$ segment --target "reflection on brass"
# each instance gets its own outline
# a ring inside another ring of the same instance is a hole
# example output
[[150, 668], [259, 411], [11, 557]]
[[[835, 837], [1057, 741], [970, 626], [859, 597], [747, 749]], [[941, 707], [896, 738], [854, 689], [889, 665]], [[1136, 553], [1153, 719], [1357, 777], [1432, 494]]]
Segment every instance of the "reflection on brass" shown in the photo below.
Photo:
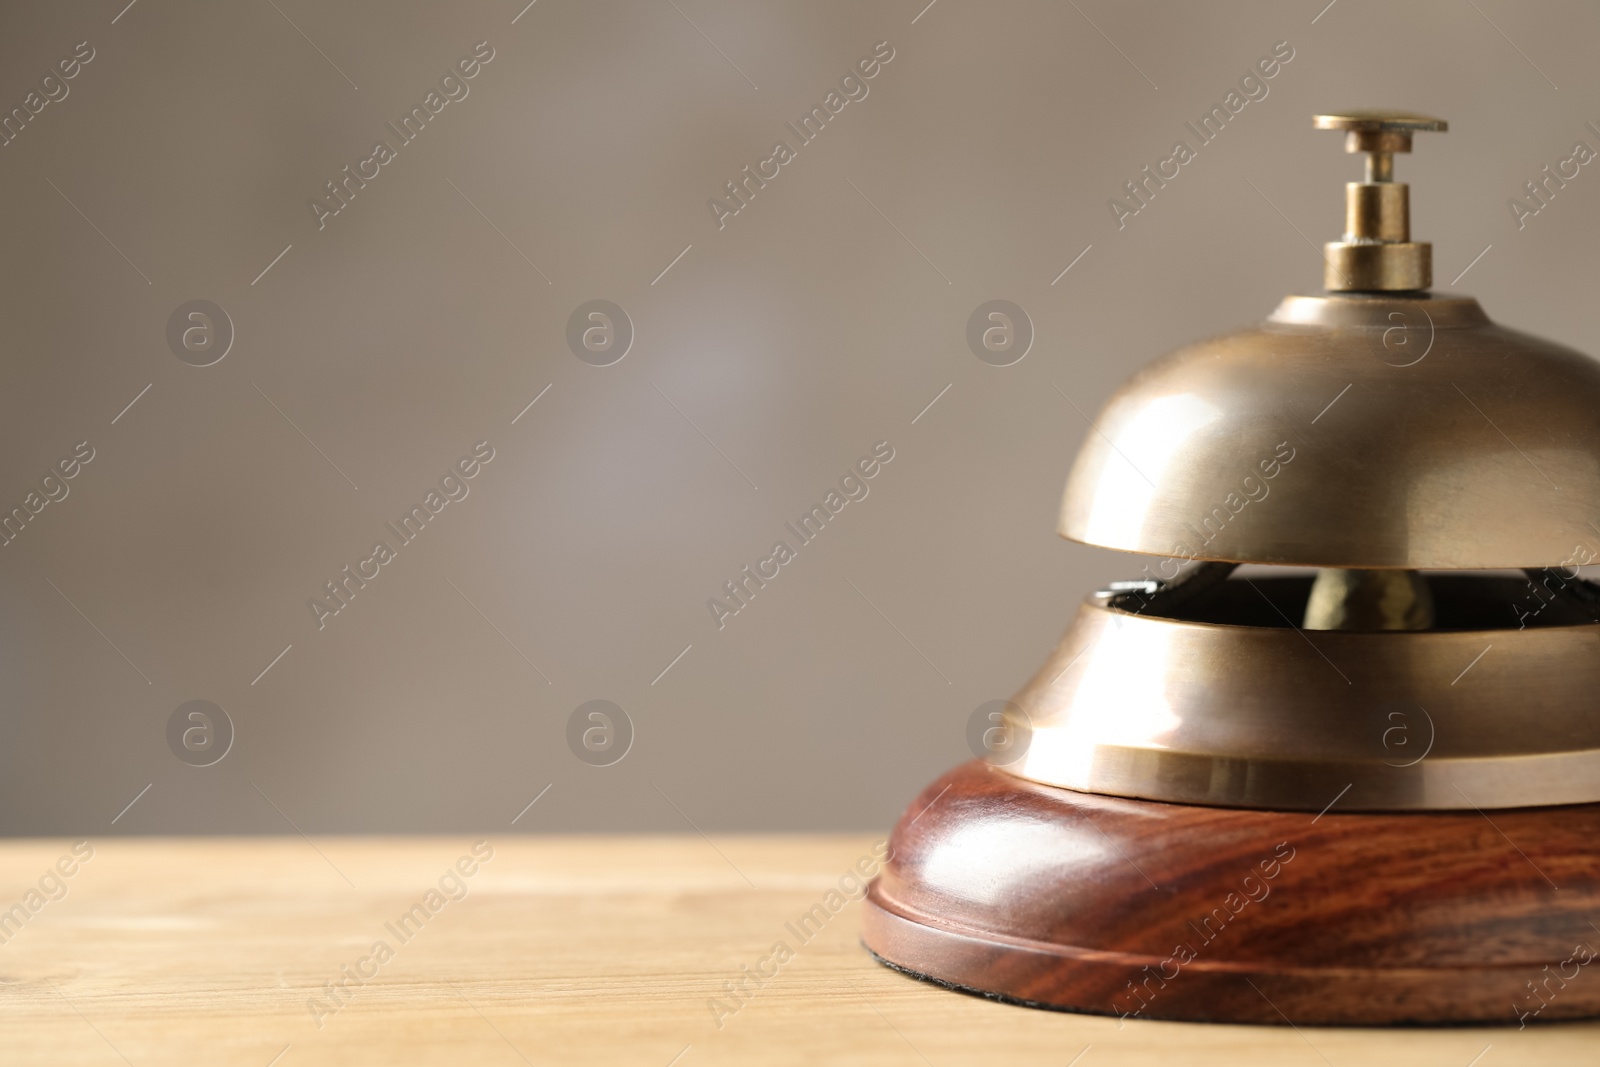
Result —
[[1574, 350], [1492, 323], [1474, 299], [1442, 294], [1339, 294], [1286, 297], [1267, 321], [1237, 333], [1193, 344], [1147, 366], [1119, 389], [1085, 431], [1063, 498], [1059, 531], [1072, 540], [1152, 556], [1145, 577], [1171, 579], [1181, 558], [1317, 567], [1435, 569], [1559, 567], [1596, 534], [1589, 521], [1600, 521], [1600, 364]]
[[[1022, 721], [1009, 724], [1030, 736], [1025, 755], [1004, 769], [1035, 781], [1085, 791], [1181, 803], [1319, 811], [1339, 795], [1339, 811], [1462, 809], [1600, 802], [1600, 717], [1594, 714], [1594, 694], [1600, 691], [1600, 624], [1544, 613], [1539, 624], [1516, 630], [1508, 606], [1525, 584], [1519, 579], [1435, 575], [1441, 624], [1466, 623], [1468, 628], [1368, 633], [1338, 630], [1303, 635], [1291, 625], [1309, 589], [1307, 579], [1230, 579], [1211, 615], [1186, 606], [1182, 620], [1111, 608], [1103, 597], [1087, 599], [1051, 657], [1013, 699]], [[1503, 616], [1503, 629], [1484, 628]]]
[[1346, 152], [1368, 152], [1365, 182], [1347, 184], [1347, 223], [1343, 240], [1326, 244], [1325, 287], [1331, 291], [1410, 291], [1427, 289], [1431, 284], [1431, 245], [1409, 241], [1409, 187], [1393, 181], [1393, 155], [1411, 152], [1414, 131], [1445, 131], [1445, 121], [1411, 113], [1366, 111], [1314, 116], [1314, 127], [1346, 131]]
[[1306, 608], [1303, 627], [1308, 630], [1345, 630], [1368, 631], [1423, 630], [1434, 625], [1433, 600], [1425, 579], [1414, 570], [1391, 570], [1323, 569], [1317, 572]]

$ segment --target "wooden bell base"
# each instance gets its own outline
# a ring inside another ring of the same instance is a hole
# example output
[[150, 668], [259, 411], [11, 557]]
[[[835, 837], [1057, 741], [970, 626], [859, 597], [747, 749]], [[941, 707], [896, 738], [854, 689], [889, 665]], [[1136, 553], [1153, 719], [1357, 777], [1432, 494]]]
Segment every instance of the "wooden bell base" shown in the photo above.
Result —
[[891, 839], [891, 857], [865, 900], [864, 945], [895, 968], [954, 987], [1039, 1007], [1149, 1019], [1343, 1025], [1477, 1023], [1517, 1024], [1600, 1015], [1600, 865], [1600, 804], [1464, 813], [1325, 814], [1199, 807], [1102, 796], [1038, 785], [973, 760], [932, 783], [902, 817]]

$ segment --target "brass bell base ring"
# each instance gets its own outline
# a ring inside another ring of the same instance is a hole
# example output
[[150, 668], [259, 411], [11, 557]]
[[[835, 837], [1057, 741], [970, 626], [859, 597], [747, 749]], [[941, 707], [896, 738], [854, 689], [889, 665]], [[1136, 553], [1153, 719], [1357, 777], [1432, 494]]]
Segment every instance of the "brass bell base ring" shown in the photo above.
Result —
[[1331, 612], [1313, 601], [1316, 585], [1310, 577], [1255, 576], [1214, 582], [1173, 609], [1162, 607], [1162, 593], [1105, 593], [1087, 598], [1051, 656], [1007, 706], [1003, 717], [1014, 744], [990, 755], [1019, 777], [1087, 792], [1176, 803], [1318, 812], [1337, 797], [1343, 811], [1493, 810], [1600, 802], [1599, 629], [1588, 583], [1565, 582], [1566, 600], [1521, 578], [1453, 573], [1417, 577], [1415, 590], [1426, 595], [1434, 626], [1424, 630], [1315, 630], [1297, 620]]
[[1342, 813], [1217, 808], [1099, 796], [1031, 782], [975, 760], [936, 780], [910, 805], [891, 838], [891, 858], [868, 892], [861, 940], [890, 967], [954, 988], [1031, 1006], [1128, 1018], [1302, 1025], [1487, 1024], [1519, 1025], [1600, 1015], [1600, 934], [1589, 921], [1600, 909], [1600, 804], [1493, 812]]

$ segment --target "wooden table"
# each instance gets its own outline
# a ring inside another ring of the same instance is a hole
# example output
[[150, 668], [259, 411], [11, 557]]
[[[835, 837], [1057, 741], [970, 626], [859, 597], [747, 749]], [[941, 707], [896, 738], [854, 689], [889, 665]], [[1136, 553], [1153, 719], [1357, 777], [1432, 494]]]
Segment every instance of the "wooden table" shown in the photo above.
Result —
[[[692, 1067], [710, 1064], [1155, 1065], [1227, 1064], [1482, 1067], [1600, 1063], [1600, 1024], [1373, 1031], [1130, 1022], [1009, 1007], [922, 984], [876, 965], [856, 943], [859, 904], [851, 901], [806, 942], [788, 926], [819, 903], [873, 843], [865, 837], [502, 837], [491, 839], [492, 859], [474, 859], [472, 838], [100, 839], [87, 860], [74, 857], [70, 841], [20, 839], [0, 848], [0, 1063], [189, 1064], [294, 1067], [313, 1064], [623, 1064]], [[747, 968], [772, 973], [739, 1004], [723, 989]], [[781, 966], [772, 949], [781, 940], [795, 951]]]

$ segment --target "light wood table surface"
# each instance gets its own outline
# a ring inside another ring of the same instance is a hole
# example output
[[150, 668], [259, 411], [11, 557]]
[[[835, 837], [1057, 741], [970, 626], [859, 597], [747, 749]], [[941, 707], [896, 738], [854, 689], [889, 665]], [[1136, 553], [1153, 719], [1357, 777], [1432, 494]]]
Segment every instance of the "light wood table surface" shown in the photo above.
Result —
[[[1489, 1067], [1600, 1063], [1600, 1024], [1379, 1031], [1131, 1022], [1018, 1008], [940, 990], [877, 966], [857, 943], [858, 904], [852, 901], [803, 944], [787, 926], [820, 902], [874, 842], [868, 837], [502, 837], [490, 839], [493, 857], [437, 897], [425, 896], [472, 846], [474, 838], [99, 839], [86, 862], [74, 860], [69, 840], [12, 840], [0, 849], [0, 1064], [185, 1064], [298, 1067], [314, 1064], [618, 1064], [695, 1067], [711, 1064], [1102, 1065], [1204, 1065]], [[719, 1029], [710, 1003], [745, 966], [756, 969], [781, 939], [796, 951]], [[348, 983], [344, 1006], [318, 1019], [308, 1006], [347, 966], [372, 975]], [[402, 939], [390, 927], [415, 904], [423, 905]], [[46, 877], [62, 858], [72, 877]], [[392, 959], [372, 955], [378, 940], [390, 946]], [[3, 913], [20, 902], [26, 922]]]

